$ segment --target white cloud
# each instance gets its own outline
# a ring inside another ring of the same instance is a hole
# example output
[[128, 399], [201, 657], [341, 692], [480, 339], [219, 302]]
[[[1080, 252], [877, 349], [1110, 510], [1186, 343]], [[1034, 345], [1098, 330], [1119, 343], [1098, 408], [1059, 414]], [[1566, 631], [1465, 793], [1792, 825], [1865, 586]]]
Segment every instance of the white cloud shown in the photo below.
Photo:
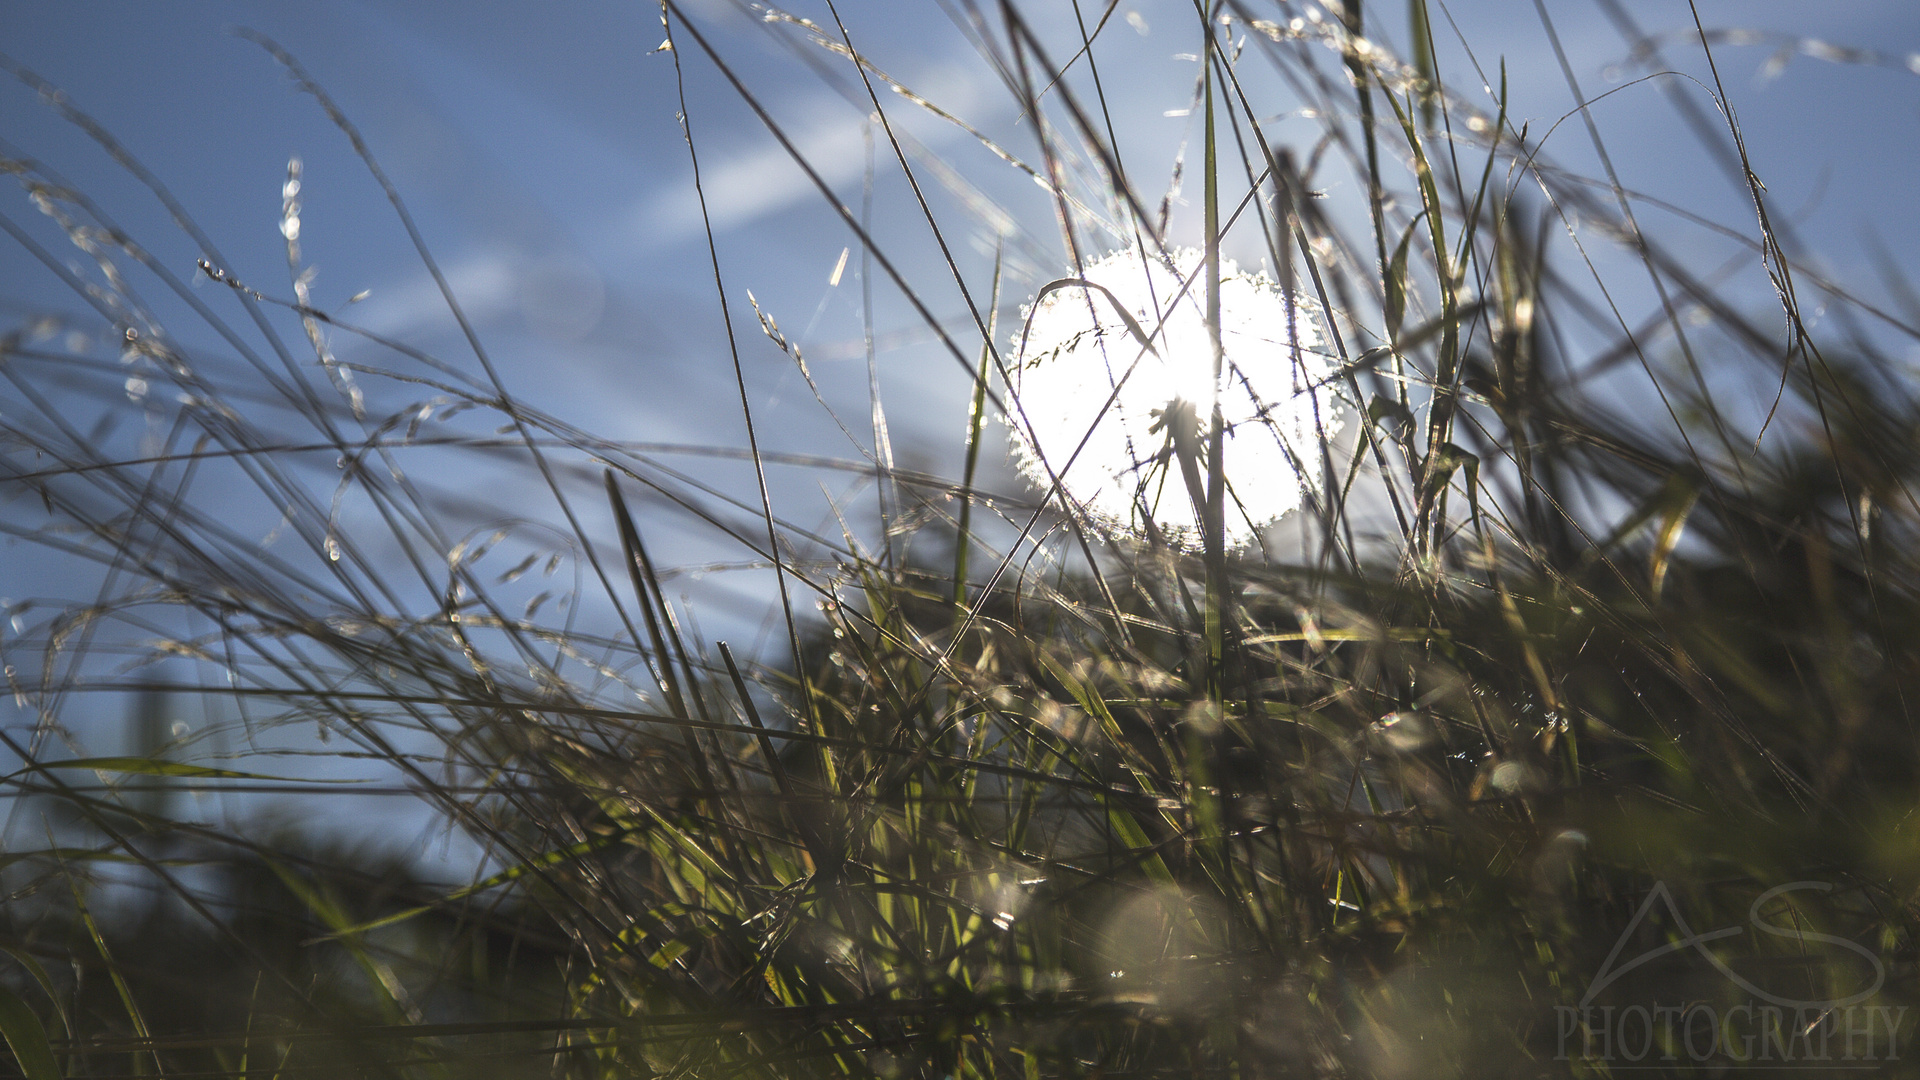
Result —
[[[704, 165], [701, 180], [709, 216], [716, 231], [724, 231], [784, 208], [814, 193], [816, 187], [781, 145], [771, 143]], [[821, 123], [789, 136], [798, 150], [828, 184], [836, 187], [861, 175], [864, 168], [864, 142], [860, 120], [848, 118], [836, 123]], [[682, 239], [702, 230], [699, 198], [689, 181], [649, 199], [635, 210], [633, 225], [638, 232], [665, 242]]]
[[[701, 181], [714, 230], [721, 233], [818, 196], [815, 184], [774, 137], [755, 121], [751, 147], [718, 154], [703, 152]], [[797, 151], [828, 185], [837, 189], [861, 177], [866, 165], [865, 118], [840, 99], [821, 98], [799, 111], [816, 118], [802, 125], [781, 125]], [[688, 171], [671, 188], [648, 194], [631, 210], [626, 231], [648, 243], [667, 244], [701, 233], [700, 203]], [[979, 84], [968, 69], [956, 64], [934, 74], [924, 85], [908, 84], [915, 92], [962, 117], [981, 99]], [[895, 128], [911, 128], [926, 144], [937, 145], [964, 136], [955, 126], [931, 117], [877, 81], [875, 86]], [[876, 129], [876, 159], [883, 171], [892, 159], [883, 133]], [[704, 148], [716, 129], [709, 124], [703, 129], [696, 115], [694, 132]]]
[[[453, 327], [454, 321], [441, 291], [430, 275], [423, 270], [383, 289], [376, 286], [365, 305], [364, 316], [350, 309], [342, 316], [375, 334], [405, 340], [431, 328]], [[484, 321], [504, 305], [516, 302], [516, 276], [509, 259], [497, 251], [465, 256], [441, 267], [463, 312], [473, 321]]]

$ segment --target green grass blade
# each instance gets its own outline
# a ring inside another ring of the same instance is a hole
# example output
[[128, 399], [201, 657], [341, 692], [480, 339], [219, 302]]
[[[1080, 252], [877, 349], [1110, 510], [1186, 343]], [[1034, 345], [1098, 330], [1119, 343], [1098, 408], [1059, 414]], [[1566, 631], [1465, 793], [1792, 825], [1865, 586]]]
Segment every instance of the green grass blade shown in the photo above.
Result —
[[62, 1080], [63, 1076], [53, 1052], [44, 1025], [22, 999], [4, 986], [0, 986], [0, 1030], [27, 1080]]

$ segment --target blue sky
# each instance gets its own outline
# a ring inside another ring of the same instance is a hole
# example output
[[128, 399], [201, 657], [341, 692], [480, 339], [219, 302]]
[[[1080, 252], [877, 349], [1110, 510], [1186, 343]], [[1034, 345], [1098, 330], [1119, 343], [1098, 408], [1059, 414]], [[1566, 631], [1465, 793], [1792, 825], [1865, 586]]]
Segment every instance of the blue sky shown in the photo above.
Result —
[[[706, 375], [675, 362], [714, 345], [711, 288], [691, 269], [704, 255], [674, 103], [657, 11], [646, 4], [443, 3], [298, 5], [234, 3], [133, 4], [3, 3], [8, 54], [64, 88], [166, 180], [251, 279], [282, 280], [275, 228], [287, 157], [305, 161], [305, 244], [323, 302], [373, 289], [360, 317], [376, 328], [432, 336], [450, 331], [393, 218], [338, 135], [256, 47], [227, 33], [235, 25], [256, 28], [290, 48], [367, 133], [471, 307], [504, 340], [531, 328], [548, 358], [558, 352], [592, 392], [549, 399], [585, 425], [612, 434], [650, 401], [699, 395]], [[1777, 78], [1758, 78], [1774, 45], [1722, 48], [1722, 75], [1775, 206], [1805, 210], [1802, 230], [1841, 271], [1873, 279], [1859, 237], [1871, 230], [1895, 253], [1913, 249], [1920, 213], [1906, 193], [1915, 169], [1920, 77], [1907, 69], [1836, 64], [1798, 54]], [[707, 65], [692, 57], [689, 90], [730, 275], [773, 307], [783, 326], [810, 323], [847, 232]], [[1147, 192], [1157, 195], [1187, 120], [1161, 115], [1184, 105], [1192, 79], [1190, 17], [1181, 4], [1121, 3], [1149, 32], [1116, 22], [1101, 39], [1115, 111]], [[861, 114], [726, 3], [691, 6], [843, 194], [856, 197], [863, 156]], [[952, 25], [933, 4], [855, 3], [842, 10], [862, 46], [926, 95], [990, 131], [1007, 122], [1012, 105]], [[1653, 85], [1625, 89], [1594, 108], [1624, 181], [1750, 229], [1739, 194], [1715, 174]], [[1572, 103], [1529, 0], [1483, 0], [1450, 7], [1483, 66], [1507, 62], [1514, 115], [1544, 129]], [[1801, 34], [1902, 58], [1920, 49], [1920, 12], [1901, 2], [1767, 3], [1701, 3], [1706, 25]], [[97, 192], [128, 196], [114, 205], [150, 244], [165, 224], [80, 138], [18, 87], [0, 94], [0, 123], [8, 138]], [[932, 147], [1007, 201], [1040, 251], [1062, 257], [1042, 192], [1026, 192], [954, 128], [921, 123]], [[1592, 3], [1548, 4], [1587, 95], [1616, 88], [1625, 45]], [[1691, 23], [1686, 4], [1656, 0], [1628, 5], [1646, 30], [1684, 31]], [[903, 190], [883, 177], [879, 212], [897, 214], [903, 257], [925, 259], [924, 238], [907, 229]], [[1577, 169], [1594, 163], [1584, 131], [1571, 122], [1556, 131], [1548, 151]], [[557, 322], [526, 318], [543, 281], [575, 301]], [[710, 426], [682, 409], [645, 418], [658, 432], [702, 433]], [[1465, 88], [1477, 81], [1442, 24], [1443, 66]], [[1036, 22], [1068, 41], [1067, 4], [1033, 4]], [[829, 303], [822, 341], [847, 335], [853, 305]], [[1666, 52], [1673, 66], [1705, 76], [1699, 48], [1680, 41]], [[1389, 41], [1404, 37], [1401, 4], [1371, 8]], [[15, 298], [45, 287], [27, 266], [8, 261]], [[633, 352], [654, 357], [634, 379]], [[545, 379], [515, 388], [540, 397]]]
[[[169, 185], [232, 262], [225, 270], [272, 295], [289, 293], [279, 222], [289, 157], [303, 161], [301, 242], [321, 308], [370, 289], [351, 316], [363, 326], [469, 365], [455, 327], [391, 211], [339, 133], [260, 48], [229, 31], [250, 26], [289, 48], [367, 135], [518, 396], [607, 438], [736, 447], [745, 442], [667, 55], [654, 5], [413, 0], [403, 4], [0, 2], [5, 54], [62, 88]], [[1875, 265], [1877, 247], [1906, 273], [1920, 272], [1920, 60], [1920, 7], [1896, 0], [1700, 0], [1705, 26], [1754, 32], [1717, 47], [1718, 71], [1772, 205], [1807, 243], [1798, 254], [1890, 312], [1903, 304]], [[810, 356], [822, 393], [861, 438], [867, 417], [858, 248], [836, 284], [833, 270], [854, 239], [719, 75], [683, 39], [689, 106], [755, 415], [772, 448], [859, 459], [790, 364], [757, 333], [748, 290]], [[1654, 83], [1637, 84], [1625, 41], [1593, 2], [1545, 3], [1586, 97], [1616, 90], [1591, 110], [1624, 183], [1751, 236], [1751, 200], [1718, 171]], [[1192, 6], [1174, 1], [1121, 0], [1097, 52], [1128, 164], [1145, 194], [1157, 200], [1193, 119], [1183, 115], [1195, 79]], [[685, 5], [843, 200], [858, 206], [870, 132], [843, 63], [821, 49], [811, 59], [837, 67], [838, 89], [728, 0]], [[1024, 155], [1033, 147], [1010, 99], [936, 1], [842, 3], [854, 39], [889, 73]], [[1574, 101], [1532, 0], [1462, 0], [1435, 8], [1443, 75], [1465, 90], [1505, 61], [1511, 114], [1536, 136], [1567, 116]], [[957, 468], [966, 381], [884, 280], [874, 282], [878, 375], [900, 460], [951, 475]], [[0, 86], [0, 138], [67, 175], [182, 275], [197, 256], [156, 203], [23, 85]], [[1068, 265], [1046, 194], [957, 129], [892, 98], [890, 115], [1007, 217], [1013, 272], [1005, 308]], [[883, 144], [873, 206], [875, 232], [943, 321], [965, 310]], [[706, 605], [709, 636], [759, 634], [769, 583], [761, 575], [676, 578]], [[1634, 0], [1623, 5], [1647, 32], [1671, 32], [1663, 59], [1700, 82], [1667, 81], [1709, 108], [1710, 76], [1685, 2]], [[79, 305], [21, 249], [0, 248], [0, 317], [10, 322]], [[1729, 262], [1738, 294], [1759, 312], [1770, 302], [1756, 259], [1739, 262], [1737, 245], [1643, 206], [1647, 230], [1677, 236], [1701, 266]], [[0, 597], [85, 593], [89, 578], [48, 555], [12, 550], [0, 567]], [[827, 497], [855, 490], [845, 474], [777, 476], [780, 508], [808, 526], [837, 532]], [[995, 235], [936, 192], [972, 287], [984, 290]], [[514, 513], [553, 516], [527, 475], [453, 477]], [[740, 557], [695, 527], [661, 530], [661, 561], [688, 566]], [[1555, 129], [1546, 152], [1568, 168], [1594, 173], [1599, 159], [1577, 118]], [[1320, 128], [1276, 88], [1269, 132], [1306, 154]], [[1068, 0], [1027, 4], [1037, 29], [1064, 57], [1077, 37]], [[1601, 255], [1626, 307], [1643, 310], [1651, 294], [1617, 255]], [[754, 497], [749, 473], [701, 460], [686, 467], [744, 500]], [[1373, 2], [1382, 41], [1405, 42], [1405, 5]], [[1352, 180], [1328, 169], [1329, 205], [1351, 208]], [[17, 195], [0, 206], [18, 222], [37, 217]], [[1018, 489], [993, 445], [993, 484]], [[793, 10], [831, 25], [824, 3], [806, 0]], [[1176, 209], [1175, 235], [1194, 234], [1194, 209]], [[1239, 238], [1242, 259], [1258, 262], [1258, 242]], [[1874, 53], [1838, 54], [1807, 39]]]

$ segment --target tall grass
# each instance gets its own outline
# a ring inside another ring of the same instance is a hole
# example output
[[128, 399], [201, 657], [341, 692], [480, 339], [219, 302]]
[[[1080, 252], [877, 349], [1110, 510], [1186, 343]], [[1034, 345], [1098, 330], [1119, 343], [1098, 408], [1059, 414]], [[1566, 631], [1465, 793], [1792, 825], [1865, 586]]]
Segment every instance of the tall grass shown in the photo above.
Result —
[[[6, 535], [93, 571], [91, 603], [26, 609], [3, 647], [10, 689], [35, 726], [0, 733], [21, 764], [11, 850], [0, 1025], [27, 1076], [160, 1074], [1089, 1076], [1584, 1075], [1610, 1067], [1568, 1052], [1563, 1019], [1624, 941], [1651, 948], [1688, 931], [1634, 918], [1658, 885], [1697, 930], [1768, 919], [1732, 963], [1794, 1000], [1842, 1000], [1858, 990], [1861, 948], [1887, 971], [1869, 1004], [1912, 1001], [1916, 747], [1920, 398], [1890, 347], [1917, 330], [1798, 262], [1715, 83], [1700, 140], [1725, 159], [1757, 214], [1734, 231], [1772, 290], [1730, 294], [1637, 220], [1638, 195], [1556, 165], [1536, 132], [1510, 122], [1498, 71], [1487, 99], [1442, 81], [1429, 8], [1220, 4], [1190, 13], [1198, 69], [1199, 297], [1219, 298], [1221, 246], [1258, 238], [1274, 280], [1321, 310], [1345, 422], [1294, 453], [1310, 476], [1304, 509], [1258, 545], [1227, 544], [1230, 485], [1295, 480], [1236, 476], [1222, 423], [1196, 411], [1159, 463], [1197, 507], [1194, 543], [1076, 513], [1072, 461], [1047, 460], [1051, 490], [1026, 498], [981, 490], [999, 419], [1020, 428], [1018, 305], [1002, 269], [959, 252], [970, 226], [897, 118], [938, 108], [870, 60], [829, 2], [816, 22], [768, 13], [778, 39], [840, 65], [872, 97], [877, 153], [908, 183], [947, 281], [909, 281], [899, 249], [815, 173], [703, 22], [669, 0], [663, 10], [675, 71], [717, 71], [814, 178], [881, 290], [891, 287], [974, 383], [956, 478], [898, 467], [877, 398], [861, 461], [799, 460], [761, 446], [738, 293], [716, 242], [709, 263], [744, 427], [737, 451], [602, 440], [515, 397], [368, 144], [292, 56], [261, 39], [372, 169], [467, 338], [466, 357], [435, 357], [311, 305], [299, 246], [297, 173], [285, 194], [287, 285], [240, 279], [167, 188], [56, 90], [10, 66], [164, 201], [201, 251], [200, 273], [159, 260], [49, 166], [5, 150], [40, 222], [6, 209], [0, 226], [67, 284], [119, 357], [54, 350], [55, 320], [16, 326], [0, 349]], [[170, 813], [138, 791], [295, 783], [187, 744], [77, 760], [60, 748], [105, 692], [161, 687], [222, 702], [237, 741], [296, 724], [378, 760], [489, 854], [487, 876], [451, 893]], [[1121, 159], [1097, 36], [1115, 9], [1082, 12], [1080, 41], [1045, 40], [1015, 4], [950, 11], [1029, 122], [993, 150], [1036, 177], [1057, 205], [1059, 285], [1110, 245], [1153, 260], [1175, 245], [1171, 196], [1138, 185], [1155, 164]], [[752, 656], [705, 637], [646, 546], [674, 521], [714, 530], [771, 579], [783, 646]], [[825, 537], [780, 514], [788, 464], [870, 474], [879, 518]], [[510, 520], [449, 482], [474, 470], [538, 478], [551, 502]], [[1279, 146], [1266, 120], [1284, 93], [1323, 119], [1317, 144]], [[754, 470], [746, 487], [718, 488], [679, 459], [729, 452]], [[100, 407], [145, 416], [143, 437], [84, 427]], [[706, 101], [678, 100], [698, 172]], [[1765, 407], [1728, 406], [1715, 388], [1759, 384]], [[1806, 288], [1836, 312], [1818, 333], [1801, 316]], [[203, 347], [168, 329], [163, 309], [198, 322]], [[1723, 980], [1685, 985], [1692, 1001], [1734, 992]], [[1646, 283], [1652, 311], [1608, 306]], [[168, 656], [201, 682], [152, 675]], [[93, 260], [70, 270], [50, 234]], [[1413, 27], [1407, 58], [1381, 43]]]

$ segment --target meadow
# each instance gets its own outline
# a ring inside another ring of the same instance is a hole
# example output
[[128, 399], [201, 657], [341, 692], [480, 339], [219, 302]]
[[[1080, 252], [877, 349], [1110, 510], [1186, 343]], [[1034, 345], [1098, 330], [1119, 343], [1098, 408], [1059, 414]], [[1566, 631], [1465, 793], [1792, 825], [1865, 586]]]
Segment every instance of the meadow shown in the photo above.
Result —
[[[1192, 89], [1171, 156], [1139, 153], [1113, 34], [1145, 38], [1147, 19], [1116, 2], [926, 4], [975, 54], [970, 77], [1012, 111], [950, 109], [880, 57], [834, 4], [752, 10], [771, 41], [864, 111], [864, 172], [815, 159], [704, 6], [664, 0], [658, 64], [692, 183], [683, 218], [705, 244], [675, 272], [706, 305], [705, 396], [656, 406], [728, 419], [700, 443], [612, 438], [553, 411], [534, 376], [588, 378], [502, 358], [369, 138], [290, 43], [242, 30], [361, 165], [452, 328], [444, 350], [315, 297], [302, 161], [287, 167], [269, 280], [240, 269], [189, 212], [191, 178], [161, 177], [56, 86], [10, 58], [7, 72], [114, 163], [180, 232], [160, 243], [122, 228], [114, 203], [6, 141], [0, 227], [67, 299], [0, 325], [0, 534], [59, 590], [10, 572], [0, 657], [10, 694], [0, 1024], [20, 1076], [1504, 1077], [1851, 1069], [1901, 1075], [1913, 1028], [1920, 791], [1920, 502], [1920, 304], [1891, 258], [1871, 283], [1839, 279], [1748, 153], [1727, 54], [1755, 44], [1856, 77], [1913, 66], [1900, 56], [1709, 26], [1684, 2], [1646, 28], [1606, 0], [1625, 58], [1615, 84], [1581, 88], [1545, 2], [1531, 7], [1580, 108], [1542, 123], [1436, 1], [1233, 0], [1152, 8], [1154, 44], [1190, 52]], [[854, 360], [823, 363], [802, 305], [750, 291], [754, 267], [722, 239], [707, 116], [746, 115], [808, 185], [807, 212], [837, 229]], [[1615, 93], [1668, 109], [1738, 216], [1680, 207], [1622, 182], [1597, 115]], [[399, 796], [476, 854], [456, 886], [368, 840]], [[212, 800], [295, 793], [305, 821], [204, 812]], [[832, 441], [802, 441], [767, 402], [770, 366]], [[906, 358], [959, 392], [897, 397]], [[131, 743], [97, 749], [115, 709], [131, 716]]]

